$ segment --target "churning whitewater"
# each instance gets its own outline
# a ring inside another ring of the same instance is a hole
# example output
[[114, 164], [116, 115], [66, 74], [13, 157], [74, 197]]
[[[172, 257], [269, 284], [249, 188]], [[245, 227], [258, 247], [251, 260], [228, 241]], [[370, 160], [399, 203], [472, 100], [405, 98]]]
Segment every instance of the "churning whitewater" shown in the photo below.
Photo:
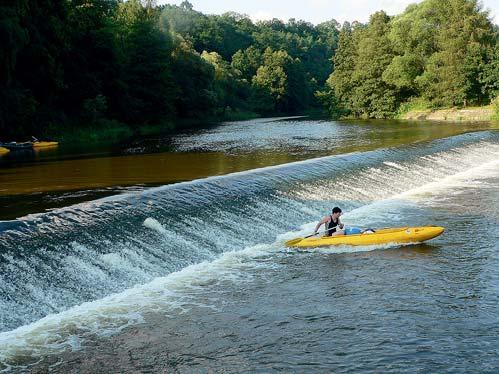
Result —
[[[282, 265], [268, 261], [253, 261], [274, 252], [285, 251], [284, 240], [311, 232], [318, 218], [335, 205], [343, 207], [345, 223], [357, 226], [385, 225], [386, 221], [407, 225], [430, 225], [419, 207], [424, 207], [424, 196], [431, 191], [448, 190], [470, 178], [497, 171], [499, 164], [499, 137], [497, 133], [484, 131], [401, 147], [323, 157], [294, 163], [186, 182], [94, 201], [0, 223], [0, 361], [8, 368], [13, 357], [41, 355], [69, 348], [76, 349], [85, 344], [85, 337], [93, 335], [106, 336], [143, 321], [143, 315], [158, 310], [173, 314], [185, 312], [195, 302], [190, 292], [222, 278], [235, 283], [252, 281], [248, 269], [256, 267], [277, 268]], [[387, 246], [378, 247], [321, 249], [321, 252], [336, 253], [381, 249]]]

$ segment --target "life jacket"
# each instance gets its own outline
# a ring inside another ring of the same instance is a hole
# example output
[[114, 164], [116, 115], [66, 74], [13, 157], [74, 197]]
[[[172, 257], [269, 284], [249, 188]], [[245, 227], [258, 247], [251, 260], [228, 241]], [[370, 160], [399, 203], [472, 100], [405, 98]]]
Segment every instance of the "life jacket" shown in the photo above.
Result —
[[333, 220], [332, 214], [331, 216], [331, 220], [328, 222], [326, 230], [326, 236], [331, 236], [332, 234], [333, 233], [337, 231], [337, 227], [339, 223], [339, 217], [335, 223]]

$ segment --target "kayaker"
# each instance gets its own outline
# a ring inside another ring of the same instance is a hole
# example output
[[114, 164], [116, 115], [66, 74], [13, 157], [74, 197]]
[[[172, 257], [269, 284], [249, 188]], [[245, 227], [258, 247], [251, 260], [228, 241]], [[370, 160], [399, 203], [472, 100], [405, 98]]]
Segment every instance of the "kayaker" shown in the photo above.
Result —
[[342, 212], [339, 207], [334, 207], [332, 210], [332, 214], [324, 217], [321, 221], [319, 221], [315, 228], [314, 233], [315, 234], [317, 233], [321, 225], [325, 224], [326, 229], [325, 236], [332, 236], [345, 235], [345, 231], [343, 230], [344, 226], [341, 222], [339, 217], [341, 216]]

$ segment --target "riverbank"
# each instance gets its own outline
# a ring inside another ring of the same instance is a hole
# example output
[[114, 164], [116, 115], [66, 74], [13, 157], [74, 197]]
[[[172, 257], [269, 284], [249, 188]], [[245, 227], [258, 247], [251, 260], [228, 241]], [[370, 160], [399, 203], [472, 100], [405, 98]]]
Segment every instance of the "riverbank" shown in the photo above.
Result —
[[474, 107], [458, 109], [454, 108], [434, 110], [429, 109], [419, 110], [412, 110], [399, 116], [400, 119], [409, 120], [441, 121], [462, 122], [484, 122], [496, 119], [496, 114], [492, 106], [485, 106], [483, 107]]

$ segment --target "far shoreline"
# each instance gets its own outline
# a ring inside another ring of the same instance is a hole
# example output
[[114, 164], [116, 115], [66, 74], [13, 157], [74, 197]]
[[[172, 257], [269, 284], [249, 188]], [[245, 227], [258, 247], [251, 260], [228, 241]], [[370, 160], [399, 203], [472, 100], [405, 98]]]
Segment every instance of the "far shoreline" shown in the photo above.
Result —
[[494, 109], [490, 106], [486, 106], [482, 107], [456, 108], [439, 109], [412, 110], [399, 116], [399, 119], [404, 120], [411, 120], [432, 121], [439, 122], [443, 121], [450, 122], [489, 122], [497, 120], [495, 117], [496, 115]]

